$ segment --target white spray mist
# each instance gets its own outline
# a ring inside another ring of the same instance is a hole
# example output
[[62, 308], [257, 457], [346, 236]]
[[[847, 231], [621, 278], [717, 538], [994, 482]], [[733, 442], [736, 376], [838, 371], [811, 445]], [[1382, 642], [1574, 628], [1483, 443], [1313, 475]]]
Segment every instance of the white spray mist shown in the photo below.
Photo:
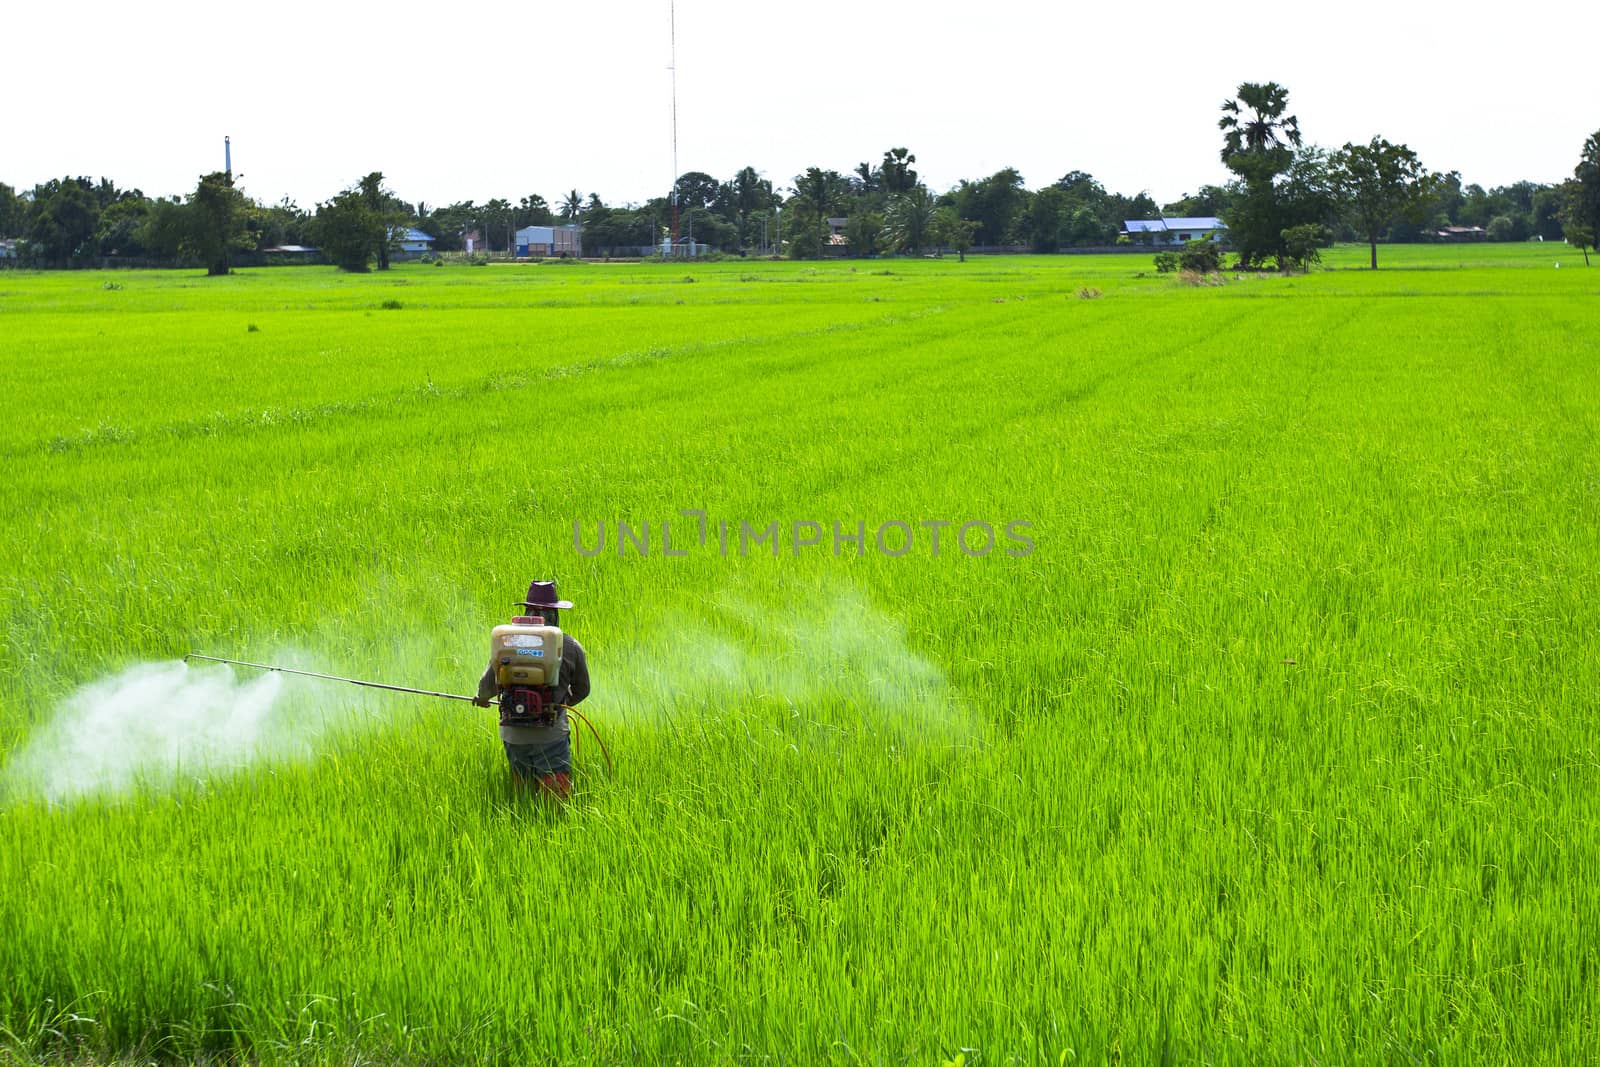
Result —
[[909, 648], [903, 628], [852, 589], [832, 589], [788, 610], [777, 610], [734, 598], [724, 598], [716, 610], [699, 617], [667, 616], [635, 644], [592, 662], [597, 697], [631, 721], [647, 723], [681, 714], [706, 714], [747, 699], [777, 700], [813, 708], [824, 701], [853, 709], [866, 720], [914, 734], [955, 740], [974, 732], [976, 721], [938, 665]]
[[361, 698], [315, 690], [307, 680], [285, 674], [179, 662], [140, 663], [79, 689], [63, 700], [52, 720], [31, 735], [6, 766], [7, 785], [56, 804], [91, 794], [117, 794], [143, 783], [162, 785], [188, 774], [226, 773], [258, 761], [310, 758], [317, 742], [333, 729], [357, 720]]

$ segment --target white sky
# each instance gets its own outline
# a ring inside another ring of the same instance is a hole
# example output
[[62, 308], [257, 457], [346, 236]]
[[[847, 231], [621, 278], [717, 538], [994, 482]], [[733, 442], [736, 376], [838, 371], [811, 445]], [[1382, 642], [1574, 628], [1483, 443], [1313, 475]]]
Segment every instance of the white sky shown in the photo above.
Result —
[[[679, 167], [727, 178], [748, 163], [782, 187], [809, 164], [846, 172], [893, 146], [909, 146], [934, 191], [1014, 165], [1035, 189], [1076, 168], [1091, 172], [1113, 191], [1170, 199], [1227, 176], [1217, 159], [1219, 105], [1242, 80], [1283, 82], [1307, 140], [1330, 147], [1378, 134], [1413, 146], [1427, 165], [1487, 186], [1570, 176], [1585, 137], [1600, 127], [1600, 96], [1583, 46], [1600, 32], [1600, 4], [1576, 0], [1544, 13], [1505, 5], [1360, 0], [1312, 5], [1066, 2], [896, 3], [867, 0], [756, 4], [725, 0], [677, 0]], [[90, 1], [9, 5], [0, 26], [0, 179], [21, 189], [62, 174], [104, 176], [152, 195], [191, 192], [200, 173], [220, 168], [225, 133], [245, 192], [267, 202], [287, 195], [308, 209], [376, 168], [400, 197], [435, 204], [540, 193], [553, 202], [570, 187], [617, 204], [663, 194], [672, 181], [667, 0], [586, 0], [563, 4], [466, 0], [437, 5], [178, 0], [145, 6]]]

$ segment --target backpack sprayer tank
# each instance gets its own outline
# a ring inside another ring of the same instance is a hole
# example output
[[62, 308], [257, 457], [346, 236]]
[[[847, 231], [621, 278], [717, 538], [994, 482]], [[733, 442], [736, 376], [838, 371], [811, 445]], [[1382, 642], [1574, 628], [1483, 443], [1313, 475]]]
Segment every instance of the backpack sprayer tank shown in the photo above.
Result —
[[547, 726], [554, 723], [556, 712], [554, 693], [560, 681], [564, 634], [558, 627], [545, 624], [541, 616], [517, 616], [510, 623], [497, 626], [491, 631], [491, 662], [494, 666], [496, 679], [501, 689], [501, 724], [515, 726]]

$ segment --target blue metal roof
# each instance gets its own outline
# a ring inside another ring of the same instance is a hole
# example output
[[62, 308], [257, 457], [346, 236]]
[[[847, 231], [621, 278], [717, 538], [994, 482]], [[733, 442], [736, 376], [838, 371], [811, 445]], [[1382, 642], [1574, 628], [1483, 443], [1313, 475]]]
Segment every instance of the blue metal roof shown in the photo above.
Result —
[[1171, 230], [1179, 230], [1188, 231], [1226, 229], [1225, 224], [1217, 217], [1194, 217], [1192, 218], [1171, 218], [1152, 220], [1125, 220], [1125, 231], [1129, 233], [1150, 232], [1163, 232]]

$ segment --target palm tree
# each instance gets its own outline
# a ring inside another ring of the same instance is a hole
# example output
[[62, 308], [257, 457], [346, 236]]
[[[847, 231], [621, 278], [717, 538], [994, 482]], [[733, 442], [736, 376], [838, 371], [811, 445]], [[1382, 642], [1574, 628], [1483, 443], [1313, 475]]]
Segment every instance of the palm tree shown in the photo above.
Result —
[[733, 180], [733, 200], [735, 208], [741, 248], [745, 247], [751, 216], [766, 210], [772, 199], [771, 182], [763, 179], [753, 167], [746, 166], [737, 173]]
[[561, 216], [567, 222], [577, 221], [583, 210], [583, 196], [577, 189], [573, 189], [562, 199]]
[[890, 197], [885, 213], [885, 223], [897, 249], [918, 252], [926, 239], [932, 224], [935, 207], [934, 198], [924, 185], [917, 184], [908, 191]]
[[1275, 82], [1239, 84], [1236, 98], [1223, 102], [1218, 127], [1226, 133], [1220, 160], [1243, 179], [1243, 192], [1230, 208], [1226, 222], [1241, 265], [1248, 266], [1284, 252], [1281, 231], [1293, 223], [1285, 217], [1283, 192], [1276, 186], [1276, 179], [1291, 168], [1302, 140], [1296, 116], [1286, 115], [1288, 90]]
[[827, 242], [827, 213], [830, 207], [837, 203], [848, 190], [848, 181], [836, 171], [810, 167], [805, 173], [795, 177], [795, 191], [800, 200], [817, 213], [818, 241], [818, 255]]
[[896, 147], [885, 151], [881, 167], [882, 185], [886, 192], [893, 194], [909, 193], [918, 183], [918, 176], [915, 170], [910, 169], [910, 165], [916, 162], [916, 156], [903, 147]]
[[[1243, 157], [1270, 157], [1284, 159], [1280, 171], [1292, 154], [1292, 148], [1299, 147], [1302, 141], [1296, 116], [1283, 117], [1287, 107], [1288, 90], [1276, 82], [1246, 83], [1239, 84], [1236, 98], [1222, 103], [1223, 116], [1217, 125], [1226, 133], [1221, 160], [1237, 172]], [[1244, 115], [1247, 107], [1251, 114]]]

